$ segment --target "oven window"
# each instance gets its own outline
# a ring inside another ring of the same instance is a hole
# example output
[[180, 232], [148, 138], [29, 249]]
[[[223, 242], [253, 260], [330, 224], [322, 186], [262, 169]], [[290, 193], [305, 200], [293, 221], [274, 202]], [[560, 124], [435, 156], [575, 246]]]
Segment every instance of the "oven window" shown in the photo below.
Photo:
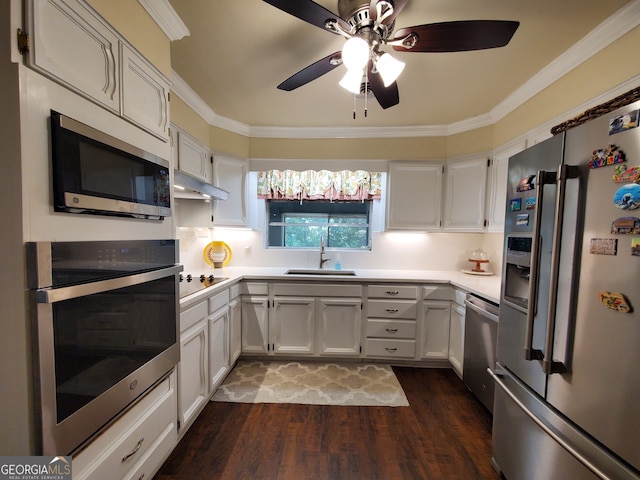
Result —
[[57, 419], [59, 423], [156, 356], [176, 343], [176, 310], [175, 277], [169, 276], [154, 281], [110, 291], [54, 303], [53, 308]]

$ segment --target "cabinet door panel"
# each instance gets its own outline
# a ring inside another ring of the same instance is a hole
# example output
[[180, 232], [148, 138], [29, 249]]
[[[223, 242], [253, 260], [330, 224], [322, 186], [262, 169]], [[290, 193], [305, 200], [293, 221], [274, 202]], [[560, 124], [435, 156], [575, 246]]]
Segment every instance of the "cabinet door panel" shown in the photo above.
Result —
[[449, 347], [449, 360], [454, 369], [461, 378], [463, 374], [464, 346], [465, 316], [465, 308], [459, 305], [453, 304], [451, 311], [450, 340]]
[[226, 201], [220, 201], [214, 202], [214, 223], [217, 225], [234, 226], [247, 226], [247, 186], [248, 162], [243, 160], [228, 158], [215, 155], [213, 167], [213, 181], [214, 185], [231, 193], [229, 197]]
[[402, 162], [398, 163], [392, 162], [389, 169], [388, 194], [387, 229], [439, 229], [441, 225], [441, 204], [443, 165], [439, 163], [425, 163], [421, 162], [407, 163]]
[[178, 134], [178, 163], [177, 168], [182, 171], [205, 181], [209, 182], [211, 178], [209, 152], [207, 148], [192, 137], [185, 133], [180, 131]]
[[208, 371], [208, 332], [207, 325], [204, 321], [181, 337], [181, 358], [178, 370], [178, 410], [181, 432], [193, 421], [200, 410], [207, 403], [209, 390], [207, 385]]
[[122, 45], [121, 57], [122, 61], [122, 96], [123, 100], [122, 111], [124, 117], [153, 134], [168, 141], [168, 97], [169, 87], [153, 69], [153, 68], [127, 46]]
[[479, 231], [484, 230], [485, 214], [486, 192], [487, 158], [483, 157], [475, 159], [450, 163], [447, 167], [446, 182], [446, 202], [445, 229], [450, 230]]
[[319, 299], [320, 343], [320, 355], [356, 356], [360, 355], [361, 318], [362, 312], [360, 299]]
[[209, 391], [213, 393], [227, 373], [229, 368], [229, 353], [228, 349], [229, 341], [228, 332], [229, 312], [227, 307], [210, 317], [208, 322], [209, 328]]
[[242, 353], [262, 353], [266, 354], [268, 351], [268, 303], [269, 301], [267, 297], [245, 297], [241, 299], [242, 335]]
[[314, 314], [315, 302], [314, 298], [294, 297], [289, 298], [274, 298], [273, 331], [274, 353], [279, 354], [314, 354]]
[[28, 59], [29, 65], [40, 72], [82, 95], [116, 113], [120, 111], [119, 63], [118, 38], [101, 22], [95, 16], [86, 5], [76, 0], [31, 0], [28, 5], [32, 13], [32, 43]]
[[447, 359], [449, 354], [450, 312], [451, 308], [449, 302], [440, 302], [436, 303], [428, 302], [424, 302], [424, 319], [422, 339], [422, 347], [421, 357], [431, 359]]
[[234, 365], [240, 354], [242, 349], [241, 326], [241, 303], [237, 300], [232, 300], [229, 305], [229, 357], [230, 367]]

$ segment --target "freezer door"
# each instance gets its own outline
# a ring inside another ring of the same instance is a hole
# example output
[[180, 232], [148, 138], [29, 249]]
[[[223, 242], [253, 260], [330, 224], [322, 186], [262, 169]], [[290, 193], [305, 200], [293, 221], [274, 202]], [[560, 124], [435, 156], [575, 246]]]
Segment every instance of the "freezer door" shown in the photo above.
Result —
[[[559, 135], [536, 145], [512, 157], [509, 162], [509, 176], [503, 263], [503, 280], [500, 305], [500, 323], [498, 328], [497, 357], [500, 362], [540, 395], [545, 395], [546, 377], [542, 369], [541, 357], [545, 344], [552, 243], [557, 189], [555, 175], [563, 161], [564, 135]], [[548, 172], [544, 180], [537, 178], [540, 172]]]
[[543, 400], [506, 371], [498, 364], [496, 371], [496, 386], [493, 425], [493, 465], [508, 480], [636, 480], [640, 478], [625, 465], [613, 457], [579, 429], [574, 426], [546, 404]]
[[[613, 202], [618, 189], [625, 184], [613, 182], [614, 166], [589, 169], [585, 203], [584, 232], [580, 239], [580, 274], [574, 299], [568, 288], [559, 288], [556, 333], [554, 345], [554, 361], [565, 362], [568, 370], [564, 373], [550, 375], [547, 384], [547, 401], [639, 472], [640, 470], [640, 327], [640, 256], [632, 255], [632, 242], [640, 243], [640, 231], [619, 226], [629, 224], [617, 220], [624, 217], [640, 218], [640, 209], [620, 209]], [[628, 161], [622, 164], [627, 168], [640, 165], [640, 127], [609, 135], [610, 128], [616, 128], [616, 122], [627, 113], [640, 110], [640, 101], [632, 105], [598, 118], [566, 132], [565, 163], [585, 166], [595, 150], [604, 149], [612, 143], [624, 152]], [[624, 313], [606, 307], [600, 300], [600, 292], [620, 292], [635, 311]], [[561, 273], [567, 269], [561, 261]], [[562, 321], [569, 317], [569, 325]]]

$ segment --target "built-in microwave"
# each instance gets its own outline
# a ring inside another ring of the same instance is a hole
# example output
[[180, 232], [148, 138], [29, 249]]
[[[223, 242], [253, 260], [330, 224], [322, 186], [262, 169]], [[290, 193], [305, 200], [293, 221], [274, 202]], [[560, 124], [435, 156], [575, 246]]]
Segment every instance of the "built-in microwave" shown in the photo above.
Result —
[[170, 163], [166, 160], [104, 133], [55, 111], [51, 111], [51, 138], [52, 154], [54, 210], [75, 213], [86, 213], [127, 216], [149, 219], [160, 219], [171, 215], [170, 192]]

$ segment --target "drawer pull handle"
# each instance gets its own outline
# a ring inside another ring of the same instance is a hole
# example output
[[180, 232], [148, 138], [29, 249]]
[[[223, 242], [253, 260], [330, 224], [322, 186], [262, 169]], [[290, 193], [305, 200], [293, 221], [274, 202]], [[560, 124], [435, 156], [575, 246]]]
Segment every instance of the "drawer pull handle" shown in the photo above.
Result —
[[397, 309], [388, 308], [385, 310], [389, 313], [398, 313], [399, 310], [396, 308]]
[[395, 347], [385, 347], [385, 350], [389, 352], [396, 352], [397, 350], [397, 348]]
[[399, 291], [386, 291], [386, 294], [393, 296], [395, 296], [399, 294]]
[[397, 333], [398, 331], [398, 329], [396, 328], [394, 329], [390, 328], [386, 328], [386, 331], [389, 333]]
[[144, 440], [144, 437], [139, 440], [137, 444], [131, 452], [127, 454], [122, 458], [122, 462], [124, 462], [137, 453], [141, 447]]

